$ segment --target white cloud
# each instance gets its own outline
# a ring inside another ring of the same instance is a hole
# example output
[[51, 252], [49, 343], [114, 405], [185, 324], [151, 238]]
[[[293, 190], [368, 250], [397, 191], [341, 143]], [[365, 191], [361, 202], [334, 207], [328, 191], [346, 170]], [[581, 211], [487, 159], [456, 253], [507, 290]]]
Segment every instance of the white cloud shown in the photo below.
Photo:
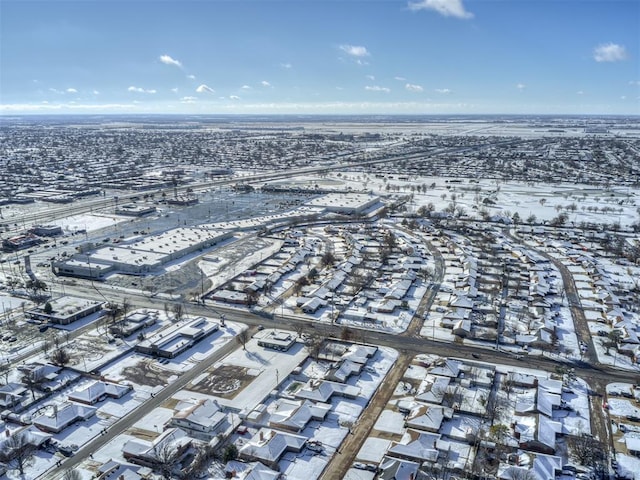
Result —
[[390, 91], [390, 89], [386, 87], [376, 86], [365, 86], [365, 90], [370, 91], [380, 92], [389, 93]]
[[526, 85], [522, 83], [518, 83], [516, 86], [516, 87], [518, 90], [523, 91], [526, 87]]
[[285, 69], [290, 69], [292, 68], [292, 64], [290, 63], [281, 63], [280, 66]]
[[59, 94], [64, 94], [64, 91], [59, 90], [54, 88], [49, 88], [48, 90], [54, 93]]
[[581, 91], [577, 91], [576, 94], [579, 95], [584, 95], [584, 91], [580, 90]]
[[593, 58], [598, 62], [615, 62], [625, 60], [627, 57], [627, 55], [625, 47], [617, 44], [611, 43], [601, 44], [595, 48], [593, 54]]
[[197, 98], [198, 97], [189, 96], [185, 96], [180, 99], [180, 102], [186, 104], [192, 104], [196, 102]]
[[179, 89], [176, 87], [172, 88], [171, 90], [173, 93], [177, 93]]
[[235, 95], [232, 95], [228, 98], [235, 101], [236, 100], [240, 100], [240, 97]]
[[132, 86], [131, 86], [127, 89], [129, 92], [138, 93], [154, 94], [158, 92], [154, 89], [145, 89], [140, 87]]
[[213, 89], [208, 86], [204, 84], [202, 84], [196, 88], [196, 92], [199, 93], [214, 93], [215, 91]]
[[474, 17], [473, 13], [466, 11], [462, 2], [462, 0], [421, 0], [417, 2], [409, 2], [408, 6], [410, 10], [414, 11], [425, 10], [429, 10], [434, 11], [446, 17], [453, 17], [463, 19], [469, 19]]
[[366, 75], [366, 78], [372, 81], [375, 81], [375, 76], [371, 75]]
[[438, 89], [435, 89], [435, 92], [442, 94], [450, 94], [453, 92], [450, 89], [446, 88], [442, 88]]
[[267, 87], [271, 87], [271, 85], [268, 81], [264, 81], [264, 79], [261, 83], [262, 86]]
[[161, 55], [159, 58], [162, 63], [169, 65], [173, 65], [181, 68], [182, 66], [181, 62], [172, 58], [171, 56], [167, 55]]
[[623, 95], [623, 96], [620, 97], [621, 100], [626, 100], [627, 97]]
[[629, 85], [638, 86], [640, 86], [640, 80], [635, 80], [637, 81], [629, 81]]
[[421, 92], [423, 91], [423, 87], [421, 86], [420, 85], [407, 83], [404, 88], [408, 91], [413, 92]]
[[243, 90], [249, 90], [252, 88], [248, 85], [244, 85], [240, 88]]
[[187, 78], [191, 80], [195, 80], [196, 78], [196, 76], [191, 74], [186, 76], [188, 77]]
[[371, 56], [367, 49], [363, 46], [359, 46], [349, 45], [345, 44], [340, 46], [339, 48], [346, 53], [352, 57], [361, 58]]
[[77, 89], [73, 88], [67, 88], [66, 91], [68, 93], [76, 93], [78, 92]]
[[93, 90], [92, 94], [93, 93], [94, 95], [98, 95], [101, 93], [97, 90]]
[[405, 77], [397, 76], [393, 78], [396, 80], [399, 81], [405, 81], [406, 79]]

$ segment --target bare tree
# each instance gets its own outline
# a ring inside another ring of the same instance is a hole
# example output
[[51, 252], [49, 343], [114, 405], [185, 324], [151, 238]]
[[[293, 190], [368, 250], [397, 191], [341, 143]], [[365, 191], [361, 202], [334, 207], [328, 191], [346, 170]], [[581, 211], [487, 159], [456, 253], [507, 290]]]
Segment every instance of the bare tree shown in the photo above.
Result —
[[36, 450], [35, 446], [29, 442], [28, 434], [24, 432], [15, 433], [4, 442], [3, 448], [0, 452], [0, 461], [6, 463], [10, 468], [19, 470], [20, 475], [24, 475], [24, 470], [32, 463], [34, 454]]
[[209, 464], [215, 457], [215, 453], [214, 448], [207, 444], [202, 444], [198, 443], [193, 445], [197, 450], [193, 459], [187, 468], [182, 470], [183, 478], [197, 478], [200, 474], [205, 472]]
[[252, 289], [247, 288], [245, 291], [246, 299], [246, 303], [248, 306], [252, 306], [257, 304], [259, 300], [260, 296], [260, 294], [256, 291]]
[[6, 362], [8, 363], [4, 363], [0, 364], [0, 376], [3, 380], [4, 384], [7, 384], [8, 382], [9, 375], [11, 374], [12, 370], [10, 363]]
[[158, 471], [164, 480], [170, 480], [174, 471], [176, 468], [180, 458], [179, 452], [173, 444], [165, 441], [164, 443], [154, 446], [153, 451], [153, 455], [154, 459], [153, 463], [154, 469]]
[[294, 330], [298, 338], [302, 337], [303, 332], [304, 334], [305, 329], [305, 325], [301, 322], [294, 325]]
[[236, 339], [237, 342], [242, 345], [243, 350], [246, 350], [246, 345], [250, 338], [250, 334], [248, 330], [246, 329], [242, 330], [237, 334]]
[[310, 356], [317, 361], [323, 345], [325, 340], [326, 339], [316, 334], [312, 334], [306, 341], [305, 343], [309, 352]]
[[62, 367], [69, 363], [71, 359], [70, 355], [67, 350], [64, 346], [60, 346], [54, 350], [51, 355], [51, 360], [53, 364]]
[[26, 289], [32, 290], [32, 298], [37, 303], [41, 303], [46, 297], [40, 293], [46, 291], [48, 287], [45, 282], [41, 280], [36, 279], [34, 280], [28, 280], [25, 285]]
[[334, 254], [330, 251], [326, 251], [321, 258], [320, 263], [321, 266], [324, 267], [331, 265], [336, 261]]
[[42, 346], [42, 350], [45, 355], [47, 355], [48, 352], [51, 347], [51, 342], [49, 339], [45, 338], [43, 341]]
[[293, 286], [293, 290], [292, 290], [294, 295], [299, 295], [302, 290], [305, 286], [309, 285], [309, 279], [305, 276], [300, 276], [295, 282]]
[[608, 341], [604, 343], [607, 349], [607, 352], [610, 356], [610, 348], [613, 347], [617, 350], [619, 346], [620, 342], [622, 338], [622, 331], [615, 329], [607, 334]]
[[506, 393], [508, 398], [510, 398], [510, 396], [513, 391], [514, 387], [514, 382], [509, 378], [507, 377], [503, 380], [502, 385], [502, 390]]
[[504, 424], [495, 424], [490, 427], [489, 431], [489, 435], [490, 439], [496, 443], [496, 450], [499, 452], [504, 451], [508, 440], [510, 436], [510, 431], [508, 426]]
[[107, 314], [109, 317], [111, 321], [111, 325], [115, 325], [117, 321], [117, 319], [121, 313], [122, 311], [121, 306], [115, 303], [116, 302], [111, 302], [106, 305]]
[[37, 369], [39, 370], [34, 370], [25, 375], [22, 380], [25, 385], [31, 392], [33, 400], [35, 401], [35, 390], [40, 388], [45, 379], [44, 375], [41, 370]]
[[174, 318], [176, 322], [180, 321], [184, 315], [184, 305], [181, 303], [174, 303], [171, 309], [173, 314], [174, 314]]
[[576, 435], [567, 437], [567, 444], [571, 456], [582, 465], [589, 467], [597, 467], [605, 458], [606, 449], [604, 444], [589, 434], [580, 432]]
[[121, 307], [123, 319], [124, 317], [125, 319], [128, 313], [131, 308], [131, 303], [129, 299], [125, 297], [122, 301]]
[[464, 393], [459, 384], [454, 386], [450, 386], [444, 390], [443, 398], [442, 402], [450, 408], [459, 409], [464, 398]]

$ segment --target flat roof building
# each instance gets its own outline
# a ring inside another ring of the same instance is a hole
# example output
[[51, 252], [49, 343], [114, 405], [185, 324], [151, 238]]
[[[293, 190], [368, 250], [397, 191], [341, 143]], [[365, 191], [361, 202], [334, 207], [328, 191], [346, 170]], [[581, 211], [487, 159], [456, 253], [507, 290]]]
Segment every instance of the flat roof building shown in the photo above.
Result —
[[56, 275], [76, 276], [83, 278], [101, 279], [107, 274], [117, 270], [127, 274], [142, 275], [159, 268], [167, 263], [197, 251], [209, 248], [231, 237], [233, 233], [231, 230], [196, 228], [176, 228], [160, 234], [144, 238], [129, 244], [122, 243], [118, 246], [104, 246], [97, 249], [92, 253], [83, 255], [76, 255], [72, 259], [55, 263], [51, 266]]
[[322, 207], [327, 211], [345, 214], [359, 214], [376, 204], [380, 202], [380, 198], [375, 195], [356, 193], [338, 194], [340, 193], [332, 193], [310, 200], [306, 205], [313, 207]]
[[136, 345], [135, 349], [141, 353], [168, 358], [173, 358], [189, 348], [212, 333], [218, 331], [220, 325], [203, 317], [198, 317], [184, 324], [173, 325], [158, 332]]
[[[25, 315], [32, 319], [63, 325], [67, 325], [78, 320], [101, 310], [104, 303], [71, 296], [64, 296], [50, 301], [25, 312]], [[47, 314], [47, 305], [51, 306], [51, 311]]]
[[123, 204], [115, 208], [115, 213], [119, 215], [139, 217], [152, 213], [156, 211], [156, 207], [152, 205]]
[[286, 351], [294, 344], [296, 340], [294, 336], [289, 332], [283, 331], [271, 330], [266, 333], [263, 337], [258, 340], [258, 345], [262, 347], [269, 348], [276, 350], [282, 351]]

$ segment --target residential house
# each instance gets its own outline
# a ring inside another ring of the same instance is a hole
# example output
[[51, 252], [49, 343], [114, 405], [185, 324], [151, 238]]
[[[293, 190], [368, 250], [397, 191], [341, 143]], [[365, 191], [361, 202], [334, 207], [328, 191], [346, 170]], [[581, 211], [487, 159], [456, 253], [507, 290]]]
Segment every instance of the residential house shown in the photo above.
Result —
[[405, 443], [393, 442], [391, 446], [387, 451], [387, 455], [393, 457], [411, 461], [436, 463], [440, 454], [437, 446], [442, 435], [434, 433], [420, 432], [410, 429], [406, 432], [409, 439]]
[[267, 428], [261, 428], [253, 438], [243, 444], [239, 450], [239, 458], [249, 461], [258, 461], [274, 469], [278, 469], [278, 462], [285, 453], [290, 452], [299, 453], [304, 447], [307, 441], [307, 437], [287, 432], [283, 432]]
[[439, 406], [419, 404], [410, 412], [405, 421], [407, 427], [430, 432], [438, 432], [443, 422], [444, 421], [453, 417], [454, 409]]
[[227, 418], [220, 405], [214, 400], [207, 399], [199, 401], [195, 404], [176, 412], [169, 422], [169, 427], [177, 427], [187, 432], [190, 437], [205, 441], [211, 441], [221, 430], [221, 426]]
[[141, 466], [154, 467], [167, 450], [171, 450], [178, 460], [185, 457], [192, 441], [185, 431], [179, 428], [169, 428], [152, 441], [136, 438], [130, 440], [125, 443], [122, 448], [122, 455], [126, 460]]
[[275, 404], [275, 409], [269, 414], [268, 426], [274, 428], [298, 433], [302, 431], [311, 420], [323, 421], [332, 407], [330, 403], [314, 402], [309, 400], [299, 401], [284, 399], [279, 399]]
[[44, 414], [37, 417], [33, 420], [33, 424], [43, 431], [53, 433], [59, 433], [69, 426], [78, 421], [84, 421], [91, 417], [95, 414], [97, 409], [85, 405], [81, 405], [73, 403], [66, 403], [61, 407], [53, 405], [51, 414]]
[[101, 381], [93, 381], [80, 389], [76, 390], [68, 395], [69, 400], [89, 405], [92, 405], [108, 397], [116, 399], [122, 397], [133, 388], [129, 385], [123, 385]]
[[303, 387], [296, 391], [295, 397], [301, 399], [307, 399], [319, 402], [328, 402], [334, 395], [353, 399], [357, 398], [360, 392], [360, 388], [355, 386], [330, 381], [310, 379]]
[[388, 457], [384, 457], [380, 465], [380, 473], [377, 479], [384, 480], [415, 480], [417, 478], [418, 471], [420, 464], [418, 463], [400, 459]]
[[541, 414], [536, 414], [527, 416], [520, 417], [515, 421], [514, 428], [514, 436], [518, 441], [520, 448], [537, 452], [548, 454], [554, 454], [556, 449], [556, 436], [562, 432], [562, 424], [552, 420]]
[[18, 404], [22, 401], [24, 395], [27, 389], [22, 383], [10, 382], [5, 385], [0, 386], [0, 411], [14, 406]]

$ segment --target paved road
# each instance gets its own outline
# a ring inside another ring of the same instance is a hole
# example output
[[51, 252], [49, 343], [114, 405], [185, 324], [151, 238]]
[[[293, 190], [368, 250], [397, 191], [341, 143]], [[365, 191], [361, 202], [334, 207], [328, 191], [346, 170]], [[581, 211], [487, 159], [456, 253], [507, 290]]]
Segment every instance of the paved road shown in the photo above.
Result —
[[319, 480], [342, 480], [353, 463], [355, 458], [365, 441], [369, 437], [375, 423], [389, 401], [397, 385], [402, 378], [413, 357], [406, 353], [401, 353], [396, 361], [382, 382], [371, 400], [355, 425], [351, 427], [350, 432], [340, 446], [340, 448], [332, 458], [325, 468]]
[[[583, 310], [579, 294], [572, 274], [566, 266], [560, 261], [545, 251], [526, 245], [525, 248], [535, 252], [551, 262], [560, 272], [566, 297], [569, 305], [574, 327], [580, 341], [589, 347], [586, 353], [586, 363], [597, 368], [601, 368], [589, 329], [587, 320]], [[602, 407], [602, 403], [605, 398], [606, 384], [612, 381], [610, 369], [603, 369], [605, 376], [595, 375], [591, 372], [586, 375], [584, 371], [578, 374], [588, 383], [590, 389], [595, 392], [601, 392], [601, 397], [590, 396], [590, 416], [591, 434], [605, 444], [610, 455], [615, 451], [613, 444], [613, 437], [608, 416]], [[518, 243], [520, 242], [509, 229], [503, 232], [513, 241]], [[629, 377], [622, 381], [630, 381]]]
[[[401, 335], [366, 329], [366, 343], [394, 348], [399, 351], [400, 355], [388, 376], [384, 380], [356, 426], [346, 441], [343, 454], [332, 461], [322, 479], [341, 478], [371, 430], [377, 416], [387, 403], [398, 380], [415, 354], [425, 353], [469, 359], [479, 356], [482, 361], [520, 367], [524, 366], [553, 372], [558, 366], [575, 368], [576, 375], [586, 379], [594, 390], [601, 392], [604, 384], [614, 381], [638, 383], [638, 374], [588, 362], [569, 362], [545, 356], [538, 357], [530, 356], [520, 359], [512, 353], [495, 349], [481, 348], [473, 345], [453, 344], [431, 340], [418, 336], [422, 322], [422, 315], [415, 315], [408, 330]], [[179, 390], [212, 364], [238, 346], [230, 342], [221, 349], [213, 353], [205, 360], [181, 376], [164, 390], [112, 425], [105, 435], [95, 438], [82, 448], [77, 454], [46, 474], [43, 478], [50, 479], [83, 461], [87, 456], [124, 431]], [[241, 322], [253, 326], [261, 324], [267, 327], [313, 330], [324, 336], [340, 338], [344, 326], [310, 321], [305, 316], [287, 315], [271, 319], [248, 312], [216, 305], [215, 309], [208, 305], [188, 304], [189, 314], [210, 316], [224, 314], [228, 320]], [[110, 301], [120, 302], [126, 297], [133, 307], [160, 308], [167, 300], [108, 289], [101, 286], [75, 285], [73, 290], [90, 298], [95, 297], [97, 287], [101, 290], [101, 296], [108, 297]], [[561, 272], [577, 329], [584, 335], [586, 324], [570, 272], [558, 261], [550, 258]], [[596, 436], [604, 440], [609, 438], [606, 417], [599, 407], [601, 399], [593, 396], [592, 419]], [[421, 306], [427, 311], [434, 299], [436, 290], [428, 292]], [[442, 262], [436, 258], [436, 284], [441, 282], [443, 273]], [[547, 252], [537, 252], [543, 255]]]
[[171, 383], [159, 393], [145, 401], [134, 410], [122, 417], [108, 428], [105, 434], [94, 438], [77, 451], [73, 456], [63, 461], [61, 465], [50, 470], [39, 478], [46, 480], [53, 480], [66, 471], [72, 469], [86, 459], [91, 454], [132, 426], [146, 415], [159, 406], [216, 362], [236, 349], [238, 345], [232, 340], [216, 350], [203, 360], [188, 371], [179, 376], [177, 380]]

